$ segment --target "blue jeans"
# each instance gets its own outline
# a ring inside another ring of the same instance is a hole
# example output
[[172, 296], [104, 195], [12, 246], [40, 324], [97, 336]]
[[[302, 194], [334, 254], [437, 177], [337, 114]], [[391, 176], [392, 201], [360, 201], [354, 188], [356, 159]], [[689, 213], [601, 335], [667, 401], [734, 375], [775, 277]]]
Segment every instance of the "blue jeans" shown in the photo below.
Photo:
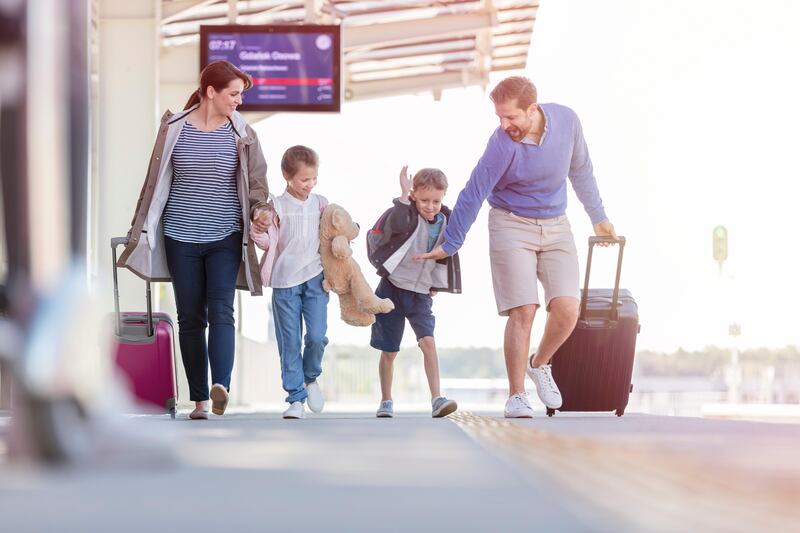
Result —
[[[242, 232], [236, 232], [221, 240], [208, 243], [190, 243], [177, 241], [165, 236], [165, 249], [169, 271], [172, 278], [178, 316], [180, 349], [189, 387], [191, 401], [209, 400], [208, 366], [210, 362], [212, 382], [221, 384], [229, 390], [234, 358], [235, 347], [234, 300], [237, 276], [242, 259]], [[206, 328], [210, 329], [206, 343]]]
[[[327, 307], [329, 296], [322, 287], [323, 273], [315, 277], [297, 286], [286, 288], [273, 288], [272, 293], [272, 304], [277, 343], [280, 356], [282, 385], [288, 394], [286, 401], [290, 403], [297, 401], [305, 401], [307, 394], [304, 383], [313, 383], [321, 373], [321, 363], [325, 347], [328, 343], [327, 334]], [[302, 339], [303, 321], [305, 321], [306, 335]], [[305, 341], [301, 355], [301, 340]]]

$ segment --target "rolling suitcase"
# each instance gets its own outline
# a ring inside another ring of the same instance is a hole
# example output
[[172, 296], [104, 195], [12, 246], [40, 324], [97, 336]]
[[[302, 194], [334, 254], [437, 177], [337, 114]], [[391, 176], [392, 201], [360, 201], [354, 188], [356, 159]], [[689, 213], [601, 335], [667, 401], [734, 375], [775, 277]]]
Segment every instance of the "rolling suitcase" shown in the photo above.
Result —
[[145, 403], [164, 409], [175, 419], [176, 414], [177, 396], [177, 385], [174, 342], [174, 328], [172, 320], [166, 313], [153, 313], [152, 309], [150, 281], [146, 281], [146, 312], [120, 312], [117, 267], [116, 246], [127, 244], [127, 237], [111, 238], [115, 312], [115, 363], [128, 379], [134, 396]]
[[[628, 290], [619, 288], [625, 238], [591, 237], [589, 241], [589, 249], [584, 287], [581, 293], [580, 315], [574, 330], [552, 359], [552, 375], [562, 394], [562, 405], [558, 411], [614, 411], [617, 416], [623, 416], [633, 386], [631, 382], [635, 349], [636, 337], [640, 329], [637, 304]], [[605, 242], [615, 242], [619, 247], [615, 284], [613, 289], [588, 289], [594, 245]], [[556, 410], [548, 408], [547, 415], [552, 416]]]

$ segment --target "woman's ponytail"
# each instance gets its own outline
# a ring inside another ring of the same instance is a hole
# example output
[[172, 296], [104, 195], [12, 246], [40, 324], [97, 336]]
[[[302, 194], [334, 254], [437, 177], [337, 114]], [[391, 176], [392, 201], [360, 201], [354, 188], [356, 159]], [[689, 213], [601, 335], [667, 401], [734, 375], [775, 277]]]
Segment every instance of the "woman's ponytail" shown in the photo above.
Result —
[[198, 89], [192, 93], [187, 102], [185, 105], [184, 110], [188, 109], [196, 104], [200, 102], [200, 89]]
[[229, 62], [222, 60], [218, 60], [207, 65], [200, 73], [200, 88], [191, 94], [183, 110], [185, 110], [201, 102], [201, 95], [206, 94], [209, 86], [213, 88], [217, 93], [226, 88], [231, 81], [238, 78], [243, 82], [245, 91], [253, 86], [252, 78], [247, 74]]

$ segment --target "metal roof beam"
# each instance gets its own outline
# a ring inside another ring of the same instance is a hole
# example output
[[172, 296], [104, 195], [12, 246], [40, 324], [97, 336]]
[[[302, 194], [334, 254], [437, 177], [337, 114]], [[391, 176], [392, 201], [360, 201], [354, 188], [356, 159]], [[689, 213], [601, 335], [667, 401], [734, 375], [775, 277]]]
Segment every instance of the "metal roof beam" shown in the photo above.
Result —
[[343, 47], [346, 51], [354, 49], [408, 43], [425, 39], [440, 38], [449, 35], [462, 35], [467, 32], [473, 32], [494, 27], [497, 23], [495, 11], [479, 11], [474, 13], [441, 16], [433, 18], [360, 26], [345, 26], [342, 31]]
[[349, 82], [345, 91], [345, 101], [351, 101], [420, 93], [434, 91], [439, 91], [450, 88], [458, 88], [477, 85], [485, 86], [489, 83], [488, 74], [470, 70], [457, 71], [395, 79], [366, 81], [360, 82]]
[[479, 0], [454, 0], [446, 2], [431, 0], [377, 0], [379, 1], [367, 2], [358, 1], [350, 2], [335, 1], [334, 3], [329, 2], [329, 7], [322, 8], [332, 11], [335, 10], [344, 17], [352, 18], [357, 17], [377, 15], [382, 15], [399, 12], [411, 12], [418, 10], [431, 8], [442, 9], [460, 9], [466, 6], [474, 5], [479, 6]]
[[165, 10], [174, 4], [186, 4], [186, 8], [178, 11], [177, 7], [171, 7], [171, 12], [176, 12], [166, 20], [162, 20], [163, 23], [183, 22], [227, 16], [231, 2], [235, 4], [239, 15], [248, 14], [256, 14], [276, 10], [284, 9], [288, 6], [302, 6], [304, 0], [297, 0], [290, 2], [275, 0], [177, 0], [173, 2], [162, 1]]
[[311, 24], [320, 22], [320, 15], [323, 2], [322, 0], [305, 0], [305, 16], [304, 21]]
[[387, 80], [394, 79], [401, 80], [405, 78], [412, 78], [423, 75], [436, 74], [451, 71], [475, 70], [475, 63], [472, 59], [462, 60], [455, 59], [437, 64], [426, 64], [379, 71], [375, 70], [355, 73], [348, 80], [348, 84], [377, 80]]
[[410, 56], [423, 55], [434, 53], [444, 53], [468, 51], [475, 49], [475, 38], [446, 41], [441, 41], [432, 46], [429, 44], [424, 44], [393, 48], [371, 50], [367, 51], [354, 51], [346, 54], [345, 58], [348, 63], [356, 63], [364, 61], [376, 61], [385, 60], [402, 59]]
[[189, 12], [196, 8], [207, 6], [215, 3], [217, 0], [175, 0], [171, 2], [162, 2], [162, 11], [161, 24], [168, 23], [185, 15]]
[[506, 61], [501, 62], [499, 61], [494, 61], [492, 67], [493, 71], [495, 72], [524, 69], [527, 63], [526, 59], [522, 59], [522, 60], [514, 62]]
[[453, 59], [474, 61], [475, 53], [474, 49], [466, 49], [458, 52], [436, 53], [432, 53], [415, 56], [408, 56], [391, 60], [365, 61], [354, 62], [350, 63], [351, 72], [355, 73], [374, 72], [395, 70], [423, 65], [440, 65]]

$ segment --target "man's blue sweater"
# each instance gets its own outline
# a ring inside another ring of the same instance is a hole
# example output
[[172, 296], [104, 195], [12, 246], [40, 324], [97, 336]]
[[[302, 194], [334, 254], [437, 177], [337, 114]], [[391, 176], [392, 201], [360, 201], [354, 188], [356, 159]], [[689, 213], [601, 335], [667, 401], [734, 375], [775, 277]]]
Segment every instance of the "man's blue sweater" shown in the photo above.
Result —
[[576, 113], [567, 107], [556, 104], [539, 104], [545, 118], [545, 130], [539, 145], [527, 141], [515, 142], [500, 126], [496, 129], [464, 188], [460, 193], [445, 231], [443, 248], [450, 256], [462, 246], [467, 232], [475, 220], [482, 204], [487, 197], [490, 205], [527, 218], [552, 218], [565, 214], [567, 203], [566, 178], [569, 178], [592, 223], [596, 224], [606, 219], [581, 125]]

